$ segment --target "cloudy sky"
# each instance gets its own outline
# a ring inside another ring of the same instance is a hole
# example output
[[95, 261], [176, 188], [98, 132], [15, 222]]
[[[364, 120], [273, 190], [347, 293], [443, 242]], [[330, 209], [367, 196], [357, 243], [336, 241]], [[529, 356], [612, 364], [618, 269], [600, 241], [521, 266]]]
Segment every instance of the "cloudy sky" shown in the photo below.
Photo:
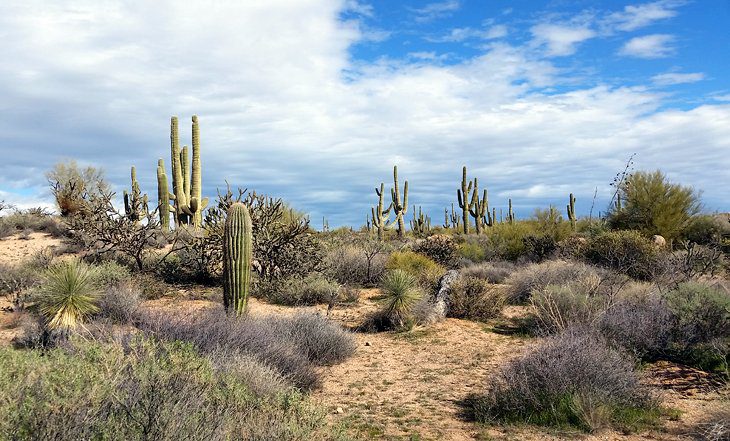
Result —
[[169, 117], [180, 116], [182, 142], [189, 143], [191, 114], [200, 115], [204, 193], [211, 196], [225, 182], [283, 197], [311, 214], [316, 227], [324, 214], [332, 225], [361, 224], [376, 198], [373, 188], [381, 182], [392, 185], [392, 165], [398, 164], [401, 178], [410, 180], [410, 199], [441, 222], [444, 207], [454, 202], [463, 164], [490, 190], [490, 204], [501, 208], [511, 196], [519, 217], [529, 216], [535, 207], [564, 206], [569, 192], [576, 193], [578, 212], [587, 214], [597, 188], [596, 212], [605, 208], [611, 193], [610, 181], [634, 152], [636, 169], [663, 170], [674, 180], [702, 190], [706, 211], [730, 210], [730, 2], [723, 0], [662, 0], [650, 2], [448, 0], [440, 1], [344, 0], [154, 1], [64, 1], [8, 0], [0, 2], [0, 198], [24, 206], [51, 204], [43, 172], [67, 157], [102, 168], [119, 193], [129, 184], [129, 167], [136, 164], [143, 190], [156, 195], [155, 159], [164, 157], [169, 168]]

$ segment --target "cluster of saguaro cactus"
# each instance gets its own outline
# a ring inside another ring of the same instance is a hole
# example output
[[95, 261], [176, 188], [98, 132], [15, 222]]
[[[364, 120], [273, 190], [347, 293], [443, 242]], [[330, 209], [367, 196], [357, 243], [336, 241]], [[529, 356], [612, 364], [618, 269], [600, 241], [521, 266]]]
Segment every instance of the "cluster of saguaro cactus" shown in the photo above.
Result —
[[429, 216], [424, 215], [420, 206], [419, 206], [417, 211], [415, 204], [413, 207], [413, 218], [410, 222], [411, 230], [414, 234], [421, 236], [425, 235], [431, 231], [431, 220]]
[[[480, 200], [479, 194], [478, 179], [474, 178], [471, 182], [467, 180], [467, 170], [465, 165], [462, 171], [462, 176], [461, 189], [457, 189], [457, 197], [459, 206], [462, 210], [463, 232], [468, 235], [470, 231], [469, 216], [473, 217], [476, 233], [481, 234], [484, 226], [493, 226], [493, 218], [489, 213], [488, 193], [486, 189], [483, 190], [483, 194]], [[452, 206], [452, 214], [453, 212], [453, 204]]]
[[570, 222], [572, 230], [574, 231], [576, 230], [576, 226], [575, 203], [575, 198], [573, 194], [574, 193], [570, 193], [569, 198], [569, 202], [567, 205], [567, 212], [568, 218]]
[[404, 181], [403, 198], [401, 203], [401, 196], [399, 190], [398, 175], [397, 166], [394, 166], [393, 176], [394, 174], [394, 187], [391, 191], [392, 205], [395, 216], [395, 220], [397, 223], [397, 232], [399, 239], [405, 236], [405, 225], [404, 216], [407, 212], [408, 200], [408, 181]]
[[131, 193], [127, 193], [126, 189], [123, 193], [123, 197], [126, 216], [133, 221], [139, 221], [149, 214], [148, 202], [148, 198], [147, 194], [142, 195], [136, 175], [136, 169], [133, 165], [131, 168]]
[[234, 312], [238, 317], [246, 311], [247, 301], [250, 291], [252, 254], [252, 223], [248, 208], [243, 203], [237, 202], [229, 208], [224, 226], [223, 241], [223, 293], [224, 307], [227, 312]]
[[[171, 117], [171, 161], [173, 194], [169, 194], [168, 199], [174, 202], [173, 210], [176, 225], [189, 224], [198, 227], [202, 225], [202, 213], [208, 205], [208, 198], [202, 198], [202, 179], [200, 155], [200, 143], [198, 117], [194, 115], [192, 119], [192, 164], [191, 164], [188, 147], [184, 146], [180, 150], [177, 117]], [[164, 192], [163, 188], [158, 188], [158, 196]], [[161, 199], [159, 205], [163, 204]], [[158, 177], [158, 186], [160, 181]]]
[[377, 207], [371, 207], [372, 221], [372, 226], [377, 229], [377, 236], [379, 240], [383, 240], [385, 230], [392, 228], [392, 221], [389, 221], [390, 213], [393, 206], [392, 201], [386, 209], [384, 206], [384, 183], [381, 183], [379, 189], [375, 187], [375, 191], [378, 196], [379, 200]]

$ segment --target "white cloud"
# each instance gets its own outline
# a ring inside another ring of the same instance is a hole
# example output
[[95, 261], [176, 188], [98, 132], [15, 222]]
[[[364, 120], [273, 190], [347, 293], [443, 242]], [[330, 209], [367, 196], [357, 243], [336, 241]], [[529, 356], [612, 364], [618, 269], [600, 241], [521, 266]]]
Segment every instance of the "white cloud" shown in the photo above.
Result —
[[507, 27], [503, 25], [493, 25], [486, 29], [477, 29], [469, 27], [459, 28], [454, 28], [446, 35], [435, 37], [425, 37], [425, 40], [432, 42], [442, 43], [451, 42], [460, 42], [471, 39], [489, 40], [498, 39], [507, 36]]
[[445, 0], [443, 1], [430, 3], [421, 8], [415, 8], [410, 10], [415, 14], [415, 20], [418, 22], [428, 22], [437, 19], [450, 16], [454, 12], [460, 9], [460, 4], [459, 0]]
[[657, 21], [671, 18], [677, 15], [676, 8], [686, 3], [681, 0], [661, 0], [653, 2], [635, 5], [628, 5], [624, 7], [623, 11], [613, 13], [608, 15], [603, 22], [604, 26], [621, 31], [632, 31], [650, 25]]
[[634, 38], [626, 42], [619, 52], [620, 55], [633, 57], [650, 59], [667, 57], [673, 54], [676, 50], [670, 45], [674, 40], [673, 35], [663, 34], [653, 34]]
[[372, 5], [360, 2], [356, 0], [345, 0], [345, 4], [343, 10], [355, 13], [370, 18], [374, 17], [374, 9]]
[[[730, 168], [730, 105], [721, 103], [684, 110], [663, 111], [663, 95], [649, 87], [569, 86], [570, 74], [535, 56], [532, 49], [493, 42], [477, 57], [458, 63], [439, 64], [425, 61], [431, 54], [420, 54], [421, 60], [352, 62], [348, 49], [365, 38], [358, 24], [338, 21], [342, 4], [334, 0], [244, 2], [216, 3], [216, 7], [180, 2], [113, 2], [81, 1], [64, 6], [38, 1], [0, 2], [0, 31], [6, 37], [0, 51], [1, 141], [0, 188], [10, 200], [38, 200], [45, 183], [43, 172], [59, 159], [71, 157], [104, 167], [118, 191], [129, 186], [128, 167], [136, 164], [141, 187], [152, 196], [156, 193], [155, 160], [163, 156], [169, 169], [169, 114], [180, 115], [182, 142], [189, 142], [190, 114], [200, 114], [204, 191], [211, 197], [225, 182], [284, 197], [316, 219], [325, 214], [332, 225], [362, 223], [374, 198], [373, 187], [381, 181], [390, 184], [393, 163], [398, 163], [401, 179], [409, 179], [412, 204], [422, 205], [435, 220], [454, 199], [463, 164], [490, 190], [492, 206], [504, 207], [509, 196], [524, 216], [535, 206], [564, 205], [566, 179], [578, 199], [578, 212], [587, 213], [595, 186], [599, 186], [599, 206], [610, 189], [607, 184], [629, 154], [636, 151], [638, 167], [664, 169], [672, 178], [703, 190], [709, 210], [728, 205], [727, 192], [716, 184], [718, 174]], [[561, 92], [544, 93], [549, 86]]]
[[730, 102], [730, 94], [725, 94], [723, 95], [713, 95], [712, 98], [713, 100], [723, 102]]
[[547, 56], [564, 56], [573, 54], [576, 50], [576, 46], [580, 43], [596, 36], [596, 32], [583, 25], [578, 26], [558, 24], [544, 23], [532, 27], [531, 31], [534, 37], [534, 44], [540, 46], [545, 45], [547, 49]]
[[654, 83], [661, 86], [683, 84], [688, 83], [692, 83], [702, 81], [705, 77], [704, 73], [688, 73], [670, 72], [656, 75], [651, 78]]

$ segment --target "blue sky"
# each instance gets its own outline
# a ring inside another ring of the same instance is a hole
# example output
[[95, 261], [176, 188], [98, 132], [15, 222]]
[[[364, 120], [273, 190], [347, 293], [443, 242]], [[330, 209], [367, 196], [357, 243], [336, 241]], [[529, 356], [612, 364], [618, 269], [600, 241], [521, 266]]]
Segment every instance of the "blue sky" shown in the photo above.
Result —
[[392, 186], [392, 166], [398, 163], [401, 178], [410, 180], [411, 200], [441, 222], [444, 208], [454, 202], [463, 164], [490, 190], [490, 204], [500, 208], [512, 197], [519, 217], [529, 216], [536, 207], [564, 206], [569, 192], [576, 193], [579, 214], [587, 214], [597, 189], [596, 211], [604, 209], [611, 194], [610, 180], [633, 152], [637, 169], [662, 169], [674, 180], [702, 190], [706, 211], [728, 211], [730, 174], [730, 0], [594, 1], [445, 1], [273, 0], [262, 2], [165, 2], [61, 1], [52, 3], [33, 0], [0, 3], [1, 58], [0, 71], [0, 198], [26, 207], [52, 204], [43, 173], [64, 157], [103, 168], [119, 194], [128, 185], [129, 166], [136, 165], [143, 190], [154, 196], [156, 158], [169, 158], [169, 116], [180, 116], [183, 140], [189, 140], [190, 115], [198, 114], [201, 121], [205, 194], [212, 196], [226, 182], [283, 197], [312, 216], [316, 227], [324, 214], [332, 225], [361, 224], [376, 198], [373, 188], [381, 182]]

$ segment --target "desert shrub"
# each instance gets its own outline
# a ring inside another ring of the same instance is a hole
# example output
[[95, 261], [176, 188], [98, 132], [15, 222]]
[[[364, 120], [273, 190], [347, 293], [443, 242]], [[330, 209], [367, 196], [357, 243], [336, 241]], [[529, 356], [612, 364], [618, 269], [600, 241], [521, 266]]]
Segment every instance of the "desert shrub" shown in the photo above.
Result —
[[484, 321], [499, 315], [505, 302], [504, 294], [502, 290], [483, 279], [471, 276], [466, 276], [462, 275], [449, 289], [448, 310], [448, 316], [457, 318], [461, 318]]
[[609, 268], [639, 280], [652, 280], [660, 274], [662, 269], [660, 253], [654, 244], [636, 231], [613, 231], [598, 236], [589, 240], [583, 252], [583, 258], [593, 264]]
[[24, 210], [15, 210], [9, 214], [0, 218], [0, 229], [3, 233], [2, 237], [21, 232], [25, 235], [29, 235], [33, 232], [43, 232], [49, 234], [54, 237], [64, 237], [68, 235], [68, 229], [65, 224], [41, 208], [32, 208]]
[[441, 234], [435, 234], [421, 240], [417, 241], [413, 248], [414, 252], [425, 255], [441, 265], [448, 266], [453, 263], [458, 247], [454, 240], [449, 236]]
[[[222, 309], [200, 311], [196, 315], [176, 316], [170, 314], [149, 312], [138, 315], [138, 327], [144, 331], [164, 339], [190, 342], [200, 351], [207, 354], [232, 357], [243, 354], [251, 356], [274, 369], [294, 385], [303, 389], [311, 389], [319, 386], [321, 380], [315, 366], [346, 358], [351, 354], [354, 347], [353, 337], [347, 333], [343, 332], [339, 326], [322, 317], [315, 319], [321, 322], [308, 327], [301, 324], [298, 318], [251, 317], [250, 315], [240, 320], [226, 315]], [[331, 353], [322, 355], [319, 349], [324, 345], [330, 349]], [[308, 331], [314, 332], [314, 336], [303, 335]], [[314, 342], [317, 338], [325, 340], [322, 342]]]
[[98, 316], [106, 318], [115, 323], [126, 324], [132, 322], [141, 302], [141, 294], [139, 288], [128, 281], [107, 286], [98, 299]]
[[730, 223], [721, 219], [717, 216], [705, 215], [699, 215], [692, 218], [682, 232], [681, 236], [684, 240], [701, 245], [711, 245], [719, 243], [724, 234], [730, 233]]
[[328, 279], [319, 274], [313, 273], [303, 279], [297, 278], [290, 279], [280, 284], [280, 288], [274, 292], [266, 294], [266, 298], [273, 303], [287, 305], [312, 305], [325, 303], [330, 304], [336, 301], [340, 288], [339, 284]]
[[41, 283], [43, 269], [35, 266], [33, 260], [15, 265], [0, 264], [0, 294], [5, 296], [11, 303], [14, 310], [20, 310], [24, 309], [34, 288]]
[[556, 241], [551, 235], [530, 235], [523, 238], [524, 252], [524, 256], [532, 262], [541, 262], [553, 256], [559, 248]]
[[725, 264], [725, 260], [722, 250], [717, 247], [713, 246], [698, 245], [691, 242], [681, 242], [682, 249], [666, 254], [663, 258], [663, 267], [661, 280], [668, 285], [698, 279], [705, 276], [714, 276], [722, 271]]
[[445, 268], [426, 256], [410, 251], [399, 251], [391, 254], [386, 264], [386, 268], [390, 271], [397, 270], [401, 270], [415, 277], [419, 284], [430, 291], [435, 289], [441, 276], [446, 272]]
[[667, 303], [677, 320], [676, 334], [678, 343], [685, 347], [709, 342], [715, 338], [730, 338], [730, 295], [716, 288], [695, 282], [681, 284], [675, 289], [670, 291], [665, 295]]
[[88, 198], [108, 192], [109, 187], [105, 180], [103, 170], [92, 167], [80, 168], [74, 160], [57, 163], [52, 170], [48, 171], [46, 175], [61, 215], [65, 217], [79, 213], [88, 208]]
[[[320, 431], [326, 437], [323, 415], [307, 404], [299, 392], [288, 390], [271, 397], [257, 397], [248, 386], [246, 377], [216, 369], [208, 360], [199, 356], [188, 344], [162, 343], [147, 339], [135, 339], [123, 346], [94, 343], [78, 343], [71, 352], [58, 349], [46, 352], [0, 349], [0, 386], [4, 392], [0, 405], [0, 439], [85, 439], [166, 440], [195, 439], [218, 440], [311, 439]], [[247, 372], [256, 374], [254, 367]]]
[[587, 431], [593, 431], [605, 426], [624, 425], [637, 422], [627, 420], [631, 415], [633, 420], [648, 416], [654, 407], [654, 403], [647, 390], [641, 385], [632, 360], [623, 353], [608, 346], [603, 339], [593, 334], [575, 330], [546, 339], [537, 349], [507, 364], [490, 380], [487, 395], [474, 399], [474, 410], [477, 420], [487, 422], [521, 422], [551, 426], [575, 426]]
[[325, 257], [326, 273], [338, 283], [358, 286], [375, 286], [384, 273], [390, 247], [382, 242], [369, 240], [358, 244], [351, 244], [334, 247]]
[[657, 234], [663, 236], [669, 243], [678, 238], [690, 222], [693, 216], [699, 212], [700, 206], [700, 195], [690, 187], [686, 187], [679, 184], [670, 183], [662, 172], [658, 170], [652, 173], [640, 171], [632, 173], [617, 188], [618, 194], [623, 202], [622, 208], [615, 208], [609, 215], [608, 222], [612, 229], [635, 230], [640, 231], [645, 235], [649, 236]]
[[129, 281], [131, 277], [131, 273], [128, 267], [121, 265], [114, 261], [108, 260], [96, 265], [94, 269], [96, 282], [102, 288], [115, 286], [125, 282]]
[[560, 332], [575, 326], [591, 327], [601, 318], [603, 314], [611, 305], [612, 298], [600, 292], [597, 284], [592, 287], [587, 286], [583, 283], [573, 283], [562, 285], [551, 285], [533, 290], [530, 299], [533, 310], [535, 325], [540, 333], [550, 334]]
[[488, 257], [486, 247], [486, 239], [482, 236], [477, 236], [469, 235], [471, 236], [466, 236], [464, 241], [458, 245], [457, 256], [466, 260], [477, 263], [485, 261]]
[[521, 269], [514, 272], [505, 282], [511, 286], [508, 295], [508, 301], [512, 303], [524, 303], [529, 299], [533, 290], [540, 289], [550, 285], [558, 285], [564, 282], [598, 275], [597, 269], [583, 263], [558, 260], [535, 264], [531, 264]]
[[313, 363], [317, 365], [333, 365], [341, 363], [351, 356], [355, 350], [355, 341], [350, 333], [319, 314], [313, 313], [298, 313], [292, 317], [273, 319], [272, 327], [282, 336], [296, 345], [307, 357]]
[[484, 234], [487, 240], [488, 245], [486, 246], [487, 256], [487, 260], [505, 260], [514, 261], [525, 255], [526, 250], [524, 239], [529, 236], [539, 235], [541, 233], [537, 228], [535, 223], [530, 221], [516, 221], [513, 223], [498, 223], [489, 228], [486, 228]]
[[99, 291], [94, 268], [78, 260], [67, 260], [54, 265], [45, 272], [43, 280], [34, 294], [34, 298], [37, 302], [39, 312], [44, 317], [46, 325], [49, 330], [65, 333], [73, 329], [99, 310], [97, 306]]
[[497, 262], [485, 262], [465, 267], [459, 273], [465, 277], [473, 277], [485, 280], [491, 283], [498, 284], [503, 283], [515, 270], [515, 265], [510, 262], [495, 261]]
[[602, 317], [598, 326], [604, 336], [615, 345], [623, 348], [633, 353], [637, 357], [647, 360], [654, 360], [667, 356], [668, 349], [671, 342], [675, 319], [665, 300], [656, 292], [650, 290], [643, 292], [633, 291], [624, 295], [608, 309]]
[[725, 408], [721, 410], [713, 412], [704, 418], [694, 429], [691, 434], [695, 439], [703, 441], [725, 441], [730, 439], [730, 409], [730, 403], [727, 403], [727, 399], [725, 399]]

